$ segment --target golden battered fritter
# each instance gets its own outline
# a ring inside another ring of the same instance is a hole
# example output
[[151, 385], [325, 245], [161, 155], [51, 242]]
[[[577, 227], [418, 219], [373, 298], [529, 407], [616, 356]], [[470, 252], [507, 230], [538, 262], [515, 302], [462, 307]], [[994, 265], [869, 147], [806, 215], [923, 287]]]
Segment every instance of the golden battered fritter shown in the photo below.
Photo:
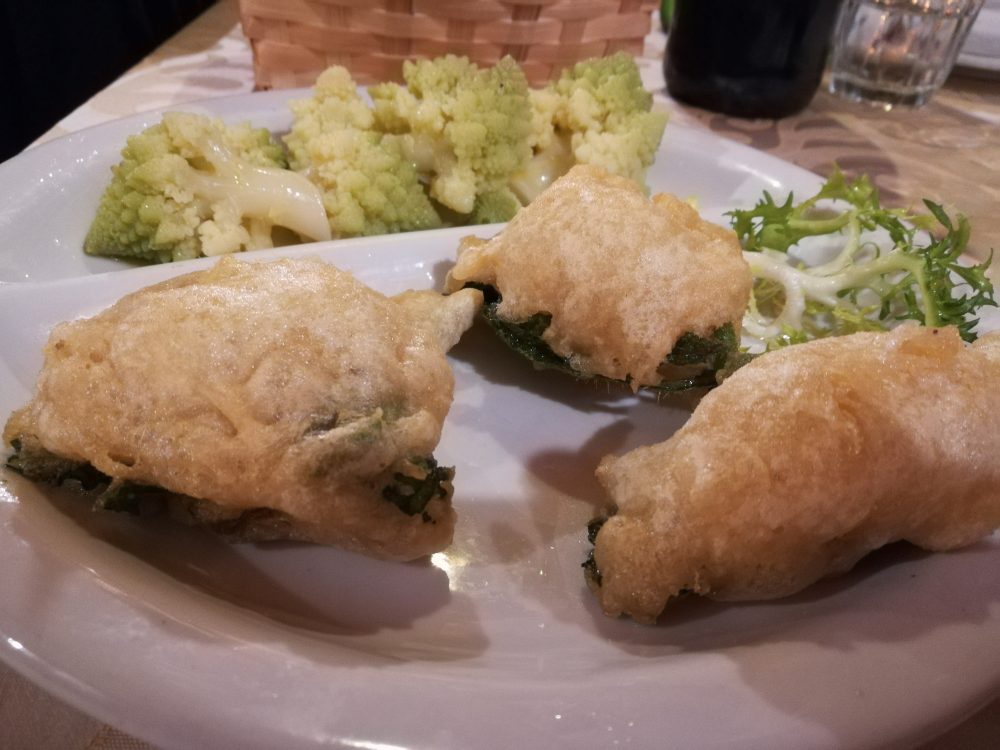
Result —
[[225, 258], [209, 270], [185, 275], [131, 294], [93, 318], [61, 324], [51, 333], [33, 401], [10, 417], [3, 438], [20, 449], [14, 463], [31, 476], [88, 463], [115, 482], [154, 486], [182, 496], [171, 501], [197, 520], [244, 539], [287, 538], [334, 544], [381, 558], [410, 560], [444, 548], [451, 540], [454, 523], [447, 474], [429, 461], [453, 396], [453, 377], [444, 354], [470, 325], [482, 299], [473, 289], [445, 297], [433, 292], [410, 292], [389, 299], [319, 259], [248, 263]]
[[862, 333], [810, 342], [766, 354], [742, 368], [702, 400], [688, 423], [666, 442], [604, 459], [596, 474], [618, 509], [597, 534], [590, 580], [606, 613], [652, 622], [671, 598], [685, 590], [720, 600], [769, 599], [793, 594], [822, 577], [849, 570], [866, 552], [901, 539], [932, 551], [948, 550], [971, 544], [1000, 526], [1000, 387], [1000, 333], [987, 335], [971, 346], [964, 345], [955, 329], [930, 329], [907, 325], [888, 333]]
[[522, 322], [541, 312], [552, 316], [542, 338], [556, 355], [569, 360], [573, 370], [584, 377], [597, 376], [627, 381], [634, 387], [659, 385], [664, 376], [657, 370], [685, 332], [707, 339], [727, 323], [737, 333], [750, 296], [751, 276], [734, 232], [703, 220], [689, 204], [665, 193], [648, 199], [640, 185], [592, 166], [578, 165], [555, 182], [492, 239], [465, 238], [447, 284], [450, 290], [472, 283], [494, 287], [502, 297], [496, 312], [504, 321]]

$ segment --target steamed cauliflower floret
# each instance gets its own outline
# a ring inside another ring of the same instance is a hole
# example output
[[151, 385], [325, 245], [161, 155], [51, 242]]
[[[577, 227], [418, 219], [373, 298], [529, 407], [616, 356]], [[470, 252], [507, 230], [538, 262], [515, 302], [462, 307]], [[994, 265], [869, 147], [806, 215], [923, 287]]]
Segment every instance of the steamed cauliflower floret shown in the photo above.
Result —
[[322, 73], [317, 80], [313, 97], [291, 103], [294, 119], [291, 131], [285, 138], [292, 168], [303, 173], [322, 190], [324, 204], [332, 231], [337, 236], [370, 235], [430, 228], [440, 226], [440, 220], [425, 192], [398, 136], [381, 133], [374, 129], [374, 113], [358, 93], [356, 85], [346, 69], [335, 65]]
[[529, 97], [532, 109], [531, 122], [531, 131], [529, 135], [529, 142], [534, 152], [542, 151], [549, 147], [555, 136], [555, 126], [554, 121], [562, 100], [560, 95], [552, 86], [538, 89], [531, 89]]
[[613, 173], [644, 183], [646, 171], [653, 161], [668, 118], [664, 112], [652, 112], [652, 95], [644, 89], [635, 61], [622, 51], [609, 57], [586, 60], [565, 71], [559, 79], [543, 89], [532, 92], [532, 132], [529, 138], [534, 150], [533, 160], [511, 180], [511, 187], [524, 203], [530, 202], [549, 184], [576, 163], [599, 166]]
[[112, 168], [112, 181], [105, 190], [83, 246], [88, 254], [121, 256], [147, 261], [164, 262], [273, 246], [272, 231], [281, 226], [308, 239], [330, 239], [318, 190], [307, 180], [287, 169], [283, 150], [265, 129], [256, 129], [247, 124], [231, 126], [207, 116], [185, 113], [166, 113], [161, 122], [128, 139], [120, 162]]
[[[370, 92], [374, 103], [376, 128], [399, 135], [406, 152], [423, 178], [427, 180], [431, 197], [458, 214], [469, 215], [475, 211], [478, 197], [499, 191], [507, 194], [502, 202], [489, 199], [493, 208], [502, 205], [515, 212], [519, 204], [506, 187], [509, 177], [530, 159], [531, 110], [526, 79], [513, 59], [505, 58], [492, 68], [480, 69], [466, 58], [449, 55], [438, 59], [404, 63], [405, 87], [392, 83], [376, 85]], [[489, 217], [496, 221], [510, 219], [511, 215]]]

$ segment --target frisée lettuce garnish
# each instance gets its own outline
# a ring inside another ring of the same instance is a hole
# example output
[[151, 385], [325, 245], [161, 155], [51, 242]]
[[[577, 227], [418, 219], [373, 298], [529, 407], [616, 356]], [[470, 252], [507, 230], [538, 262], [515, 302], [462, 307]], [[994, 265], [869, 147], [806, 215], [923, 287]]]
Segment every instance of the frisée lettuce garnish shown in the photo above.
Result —
[[749, 308], [744, 319], [744, 333], [771, 348], [855, 331], [888, 329], [908, 319], [931, 327], [955, 325], [966, 342], [976, 339], [977, 312], [984, 306], [996, 306], [993, 284], [986, 275], [992, 256], [978, 265], [961, 261], [970, 237], [970, 224], [964, 215], [951, 216], [940, 204], [924, 199], [927, 213], [882, 207], [877, 189], [866, 175], [850, 181], [837, 168], [818, 192], [797, 204], [792, 193], [780, 204], [767, 191], [752, 209], [731, 211], [727, 214], [741, 242], [755, 280]]

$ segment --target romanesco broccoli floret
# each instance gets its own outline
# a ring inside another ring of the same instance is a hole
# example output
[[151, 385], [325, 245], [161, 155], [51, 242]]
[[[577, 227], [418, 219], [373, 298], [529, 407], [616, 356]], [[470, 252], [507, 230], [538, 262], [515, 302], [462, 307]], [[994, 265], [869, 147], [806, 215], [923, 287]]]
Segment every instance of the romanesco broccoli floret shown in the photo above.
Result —
[[112, 170], [112, 180], [103, 195], [83, 247], [88, 254], [117, 256], [146, 261], [165, 262], [274, 246], [274, 230], [280, 226], [310, 240], [330, 239], [319, 191], [309, 181], [287, 169], [282, 148], [267, 131], [244, 124], [232, 126], [200, 114], [166, 113], [161, 122], [128, 139], [120, 161]]
[[[391, 83], [377, 85], [369, 91], [373, 100], [376, 128], [400, 136], [406, 152], [428, 184], [431, 197], [452, 211], [466, 215], [474, 211], [478, 196], [492, 192], [505, 185], [512, 174], [523, 167], [530, 157], [531, 108], [526, 80], [519, 66], [509, 57], [490, 68], [481, 69], [464, 57], [448, 55], [437, 59], [405, 63], [403, 72], [406, 87]], [[514, 212], [517, 202], [506, 202], [507, 207]], [[511, 219], [508, 215], [493, 220]]]
[[468, 224], [483, 224], [498, 223], [508, 221], [521, 207], [520, 201], [512, 191], [504, 185], [500, 187], [480, 193], [476, 198], [473, 210], [468, 217]]
[[336, 236], [370, 235], [432, 228], [440, 225], [440, 219], [425, 192], [398, 136], [385, 134], [374, 129], [374, 112], [359, 94], [355, 83], [345, 68], [334, 65], [318, 77], [312, 98], [291, 103], [294, 119], [290, 133], [285, 138], [292, 168], [304, 174], [321, 189], [330, 227]]
[[667, 120], [666, 113], [652, 110], [652, 95], [644, 88], [635, 61], [622, 51], [611, 56], [586, 60], [563, 72], [560, 78], [547, 87], [532, 92], [532, 132], [530, 138], [534, 151], [534, 158], [510, 183], [523, 202], [530, 202], [546, 186], [576, 163], [592, 164], [642, 183], [659, 146]]

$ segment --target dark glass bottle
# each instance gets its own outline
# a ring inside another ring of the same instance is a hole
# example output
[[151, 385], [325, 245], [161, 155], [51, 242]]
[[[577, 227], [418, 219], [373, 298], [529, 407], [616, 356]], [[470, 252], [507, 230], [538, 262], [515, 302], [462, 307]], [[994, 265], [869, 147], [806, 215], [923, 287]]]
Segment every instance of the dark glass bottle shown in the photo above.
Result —
[[676, 0], [665, 57], [665, 73], [668, 91], [675, 99], [710, 110], [743, 117], [780, 118], [802, 110], [810, 102], [818, 87], [825, 66], [830, 39], [841, 0]]

